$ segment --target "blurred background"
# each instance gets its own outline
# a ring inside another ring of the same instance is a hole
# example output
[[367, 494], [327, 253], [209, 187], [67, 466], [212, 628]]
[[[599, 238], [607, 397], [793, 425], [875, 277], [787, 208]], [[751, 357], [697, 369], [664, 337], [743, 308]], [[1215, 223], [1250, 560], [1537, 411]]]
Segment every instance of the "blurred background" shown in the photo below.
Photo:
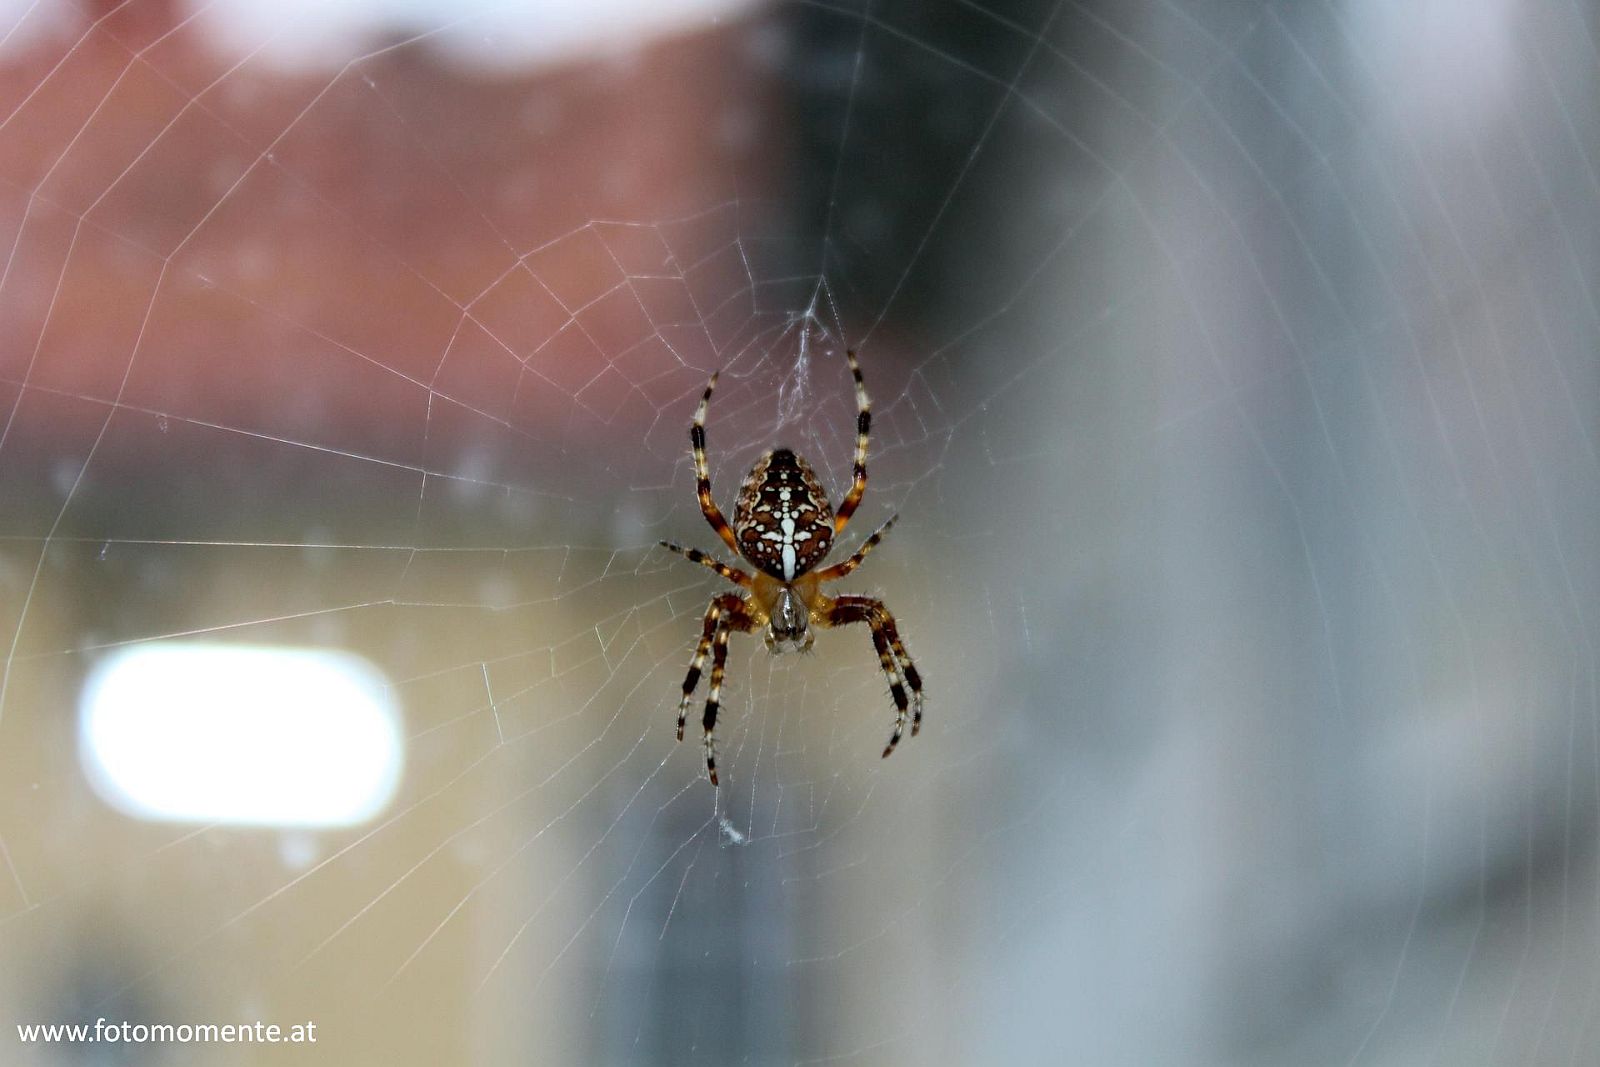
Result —
[[[0, 5], [0, 1049], [4, 1063], [1600, 1064], [1600, 713], [1593, 614], [1600, 580], [1600, 20], [1585, 2], [1326, 0], [1310, 3], [627, 0], [516, 3], [7, 0]], [[779, 658], [735, 637], [721, 723], [721, 793], [704, 781], [699, 745], [672, 742], [677, 694], [717, 578], [651, 547], [658, 538], [716, 547], [694, 501], [686, 429], [707, 376], [726, 367], [707, 429], [723, 509], [755, 456], [780, 442], [809, 456], [837, 495], [848, 482], [854, 427], [844, 345], [858, 347], [876, 417], [859, 537], [896, 511], [901, 525], [844, 588], [885, 597], [928, 685], [926, 728], [880, 761], [894, 712], [866, 632], [823, 633], [811, 656]], [[26, 1043], [17, 1024], [316, 1022], [315, 1046]]]

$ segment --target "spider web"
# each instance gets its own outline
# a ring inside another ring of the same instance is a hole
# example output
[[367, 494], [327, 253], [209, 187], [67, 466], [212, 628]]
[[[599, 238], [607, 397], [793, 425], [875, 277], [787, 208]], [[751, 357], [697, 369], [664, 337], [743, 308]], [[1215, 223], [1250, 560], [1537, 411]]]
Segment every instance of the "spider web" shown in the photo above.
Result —
[[[223, 33], [224, 7], [6, 8], [0, 86], [0, 984], [17, 1021], [318, 1021], [315, 1062], [1596, 1063], [1600, 729], [1590, 611], [1597, 591], [1597, 44], [1583, 5], [815, 3], [743, 12], [643, 46], [619, 29], [599, 54], [529, 69], [497, 8], [296, 50], [293, 20]], [[407, 771], [392, 806], [367, 826], [320, 834], [134, 822], [100, 805], [79, 771], [74, 707], [85, 676], [109, 652], [173, 638], [356, 650], [386, 672], [404, 715]], [[707, 427], [714, 485], [723, 507], [755, 455], [781, 441], [809, 457], [837, 496], [848, 482], [855, 423], [844, 345], [858, 347], [875, 410], [869, 487], [847, 548], [896, 511], [901, 523], [845, 588], [885, 597], [929, 686], [927, 726], [880, 761], [894, 711], [865, 632], [823, 633], [812, 656], [775, 658], [735, 637], [719, 730], [720, 793], [704, 782], [699, 744], [671, 741], [677, 694], [715, 577], [653, 548], [659, 538], [717, 547], [695, 504], [686, 428], [708, 374], [725, 369]]]

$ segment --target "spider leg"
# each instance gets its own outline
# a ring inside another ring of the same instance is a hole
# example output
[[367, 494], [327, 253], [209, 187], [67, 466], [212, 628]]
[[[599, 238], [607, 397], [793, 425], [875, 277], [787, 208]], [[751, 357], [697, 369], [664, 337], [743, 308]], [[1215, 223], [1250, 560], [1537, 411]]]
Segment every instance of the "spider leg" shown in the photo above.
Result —
[[[897, 712], [895, 727], [882, 756], [887, 757], [894, 751], [901, 739], [907, 720], [911, 719], [913, 736], [919, 731], [922, 715], [923, 697], [921, 679], [904, 648], [892, 615], [882, 601], [868, 597], [847, 595], [834, 599], [823, 618], [827, 626], [838, 626], [861, 622], [868, 622], [881, 665], [890, 684], [890, 690]], [[907, 684], [912, 692], [909, 700], [907, 694]]]
[[738, 594], [728, 593], [715, 596], [709, 604], [704, 618], [703, 629], [683, 685], [677, 720], [676, 736], [679, 742], [683, 740], [688, 708], [721, 619], [726, 615], [736, 612], [742, 612], [742, 600]]
[[720, 694], [724, 676], [729, 637], [733, 631], [746, 632], [753, 629], [754, 623], [743, 611], [739, 610], [726, 616], [717, 627], [713, 644], [713, 662], [708, 695], [703, 717], [704, 741], [708, 778], [714, 787], [719, 784], [715, 758], [714, 731], [717, 716], [720, 706]]
[[708, 522], [728, 548], [737, 555], [739, 551], [734, 533], [712, 497], [708, 466], [705, 449], [706, 440], [704, 427], [709, 401], [718, 378], [719, 372], [712, 375], [705, 389], [693, 419], [690, 434], [697, 485], [697, 495], [701, 510]]
[[700, 564], [714, 571], [726, 579], [741, 586], [752, 587], [752, 579], [748, 574], [738, 568], [727, 565], [698, 549], [684, 547], [668, 541], [659, 541], [660, 546], [685, 557], [692, 562]]
[[842, 532], [860, 503], [865, 491], [867, 479], [866, 460], [869, 440], [871, 417], [870, 404], [854, 349], [848, 349], [846, 353], [848, 362], [852, 372], [858, 409], [857, 432], [857, 443], [853, 468], [853, 484], [836, 511], [834, 518], [835, 534]]
[[858, 567], [866, 556], [880, 541], [897, 520], [898, 516], [894, 515], [865, 541], [851, 557], [835, 565], [829, 567], [817, 573], [818, 580], [822, 582], [832, 581], [845, 577]]
[[896, 622], [885, 607], [882, 612], [882, 625], [893, 651], [898, 659], [906, 682], [910, 689], [913, 714], [911, 733], [913, 737], [918, 736], [923, 715], [923, 706], [924, 702], [922, 684], [919, 673], [906, 650], [898, 633]]

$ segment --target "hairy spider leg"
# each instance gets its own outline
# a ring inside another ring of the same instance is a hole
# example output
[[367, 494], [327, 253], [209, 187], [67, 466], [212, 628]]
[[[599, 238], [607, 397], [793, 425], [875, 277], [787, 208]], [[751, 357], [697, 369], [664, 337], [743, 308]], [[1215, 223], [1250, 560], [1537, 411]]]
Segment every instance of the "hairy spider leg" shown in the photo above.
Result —
[[913, 737], [918, 735], [923, 716], [924, 699], [921, 679], [918, 671], [910, 658], [898, 633], [896, 622], [885, 606], [881, 620], [884, 633], [888, 637], [891, 647], [899, 661], [907, 684], [910, 688], [913, 713], [911, 732]]
[[[846, 595], [833, 600], [823, 617], [827, 626], [841, 626], [861, 622], [869, 624], [882, 668], [890, 684], [890, 691], [897, 710], [895, 728], [881, 756], [887, 757], [894, 751], [901, 739], [907, 720], [913, 716], [911, 705], [915, 703], [913, 734], [919, 729], [922, 711], [922, 693], [920, 677], [899, 639], [893, 617], [882, 601], [870, 597]], [[908, 700], [906, 685], [911, 687], [912, 699]], [[902, 681], [901, 662], [905, 667]]]
[[692, 562], [700, 564], [714, 571], [724, 578], [741, 586], [749, 587], [753, 584], [750, 575], [738, 568], [725, 564], [699, 549], [685, 547], [669, 541], [658, 541], [660, 546], [685, 557]]
[[708, 778], [713, 787], [719, 785], [715, 758], [714, 731], [720, 703], [720, 694], [724, 676], [729, 637], [733, 631], [748, 632], [754, 628], [754, 621], [741, 611], [738, 615], [731, 614], [725, 617], [718, 626], [713, 644], [713, 662], [708, 695], [703, 717], [704, 741]]
[[710, 649], [721, 619], [726, 615], [742, 612], [742, 599], [738, 594], [728, 593], [716, 596], [711, 601], [705, 613], [702, 632], [682, 687], [682, 696], [678, 712], [676, 734], [678, 742], [683, 740], [688, 708], [701, 676], [706, 657]]
[[850, 558], [816, 573], [819, 582], [833, 581], [847, 576], [859, 566], [867, 555], [881, 540], [898, 519], [898, 515], [892, 516], [865, 541]]
[[847, 349], [847, 359], [852, 372], [858, 409], [857, 430], [857, 442], [853, 468], [853, 485], [834, 514], [834, 529], [836, 534], [842, 531], [861, 502], [867, 483], [866, 461], [869, 439], [871, 419], [870, 404], [854, 349]]
[[713, 499], [706, 453], [705, 420], [710, 399], [720, 373], [720, 370], [711, 376], [696, 410], [691, 427], [690, 436], [697, 483], [697, 496], [702, 511], [708, 522], [729, 549], [738, 554], [739, 548], [733, 531]]

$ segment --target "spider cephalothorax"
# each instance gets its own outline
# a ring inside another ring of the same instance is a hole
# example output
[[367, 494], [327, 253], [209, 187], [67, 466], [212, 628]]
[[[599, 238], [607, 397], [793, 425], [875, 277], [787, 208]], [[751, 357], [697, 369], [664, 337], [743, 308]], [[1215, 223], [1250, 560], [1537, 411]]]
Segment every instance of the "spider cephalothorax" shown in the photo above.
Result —
[[920, 728], [923, 701], [920, 677], [900, 639], [893, 616], [879, 599], [860, 596], [828, 597], [820, 585], [849, 575], [895, 522], [892, 516], [848, 559], [819, 571], [813, 570], [828, 554], [862, 499], [866, 484], [866, 457], [871, 423], [870, 406], [854, 351], [847, 351], [858, 403], [857, 438], [852, 487], [835, 511], [809, 464], [790, 449], [778, 448], [763, 454], [743, 481], [730, 526], [712, 498], [705, 448], [704, 418], [718, 376], [712, 375], [696, 411], [690, 433], [701, 510], [724, 544], [755, 567], [753, 576], [697, 550], [662, 541], [661, 545], [713, 570], [747, 591], [714, 596], [707, 610], [700, 639], [684, 683], [676, 734], [682, 741], [688, 709], [709, 652], [712, 657], [710, 688], [703, 720], [708, 775], [714, 786], [718, 782], [713, 737], [730, 634], [763, 628], [767, 647], [774, 652], [810, 649], [813, 639], [812, 623], [823, 628], [867, 622], [898, 713], [884, 757], [895, 751], [909, 717], [914, 737]]

